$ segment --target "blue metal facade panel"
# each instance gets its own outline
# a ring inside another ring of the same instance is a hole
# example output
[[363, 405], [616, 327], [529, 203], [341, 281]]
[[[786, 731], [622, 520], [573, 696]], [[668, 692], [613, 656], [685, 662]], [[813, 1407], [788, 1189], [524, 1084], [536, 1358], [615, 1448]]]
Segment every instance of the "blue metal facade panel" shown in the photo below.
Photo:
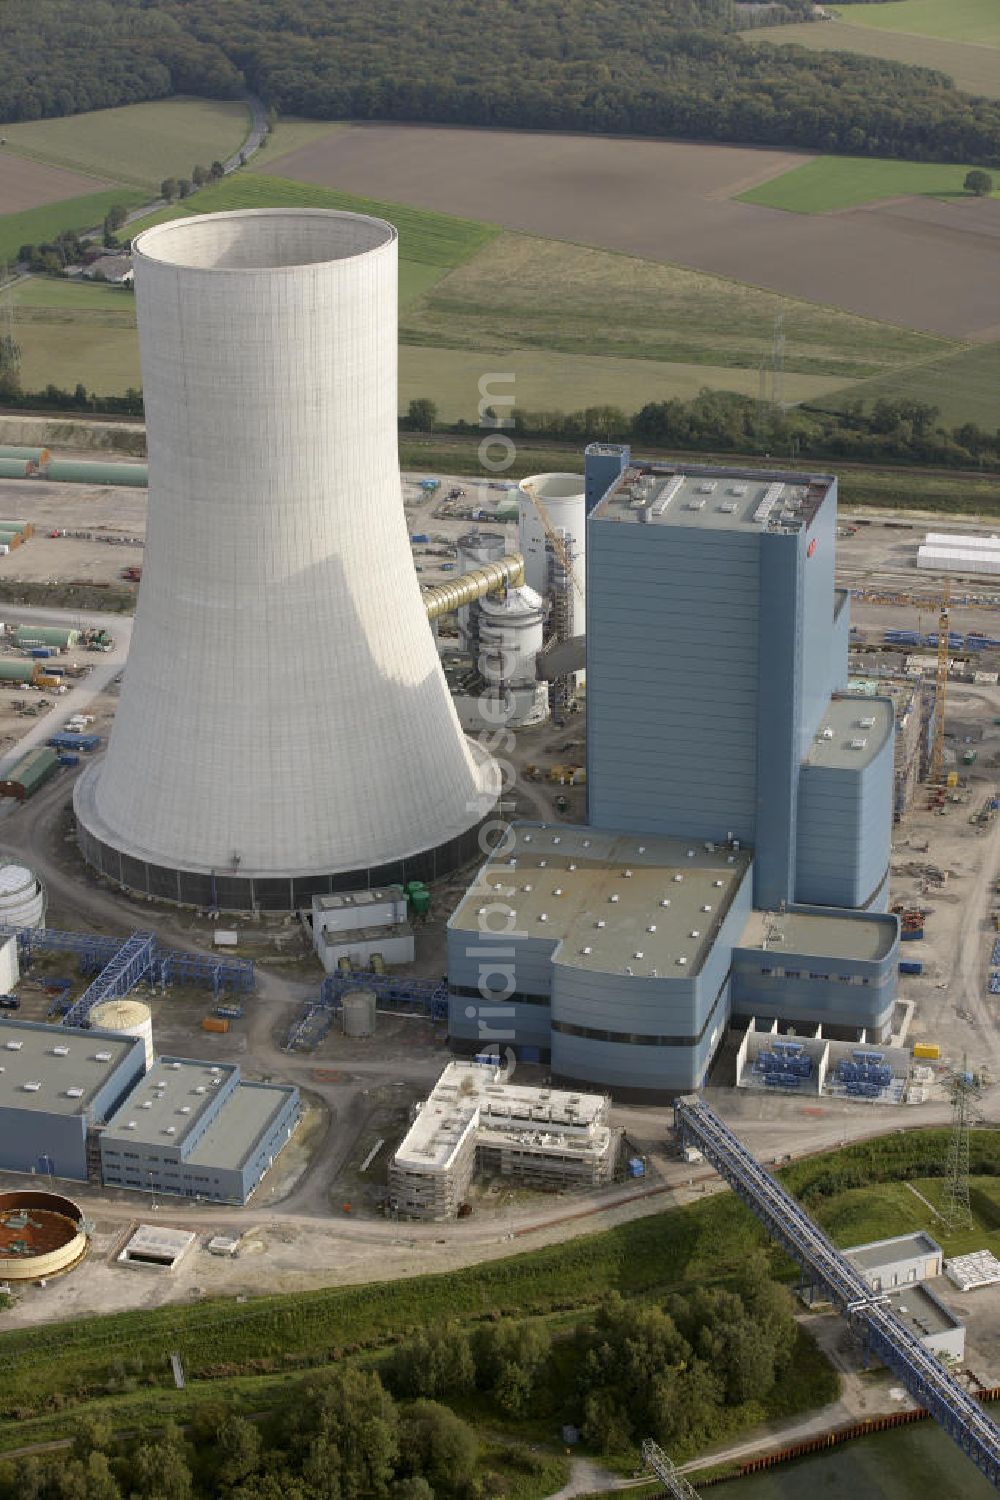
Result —
[[[146, 1070], [145, 1049], [143, 1041], [137, 1038], [119, 1066], [94, 1095], [87, 1112], [89, 1123], [106, 1122], [115, 1113], [127, 1096], [144, 1075]], [[98, 1031], [90, 1034], [96, 1038], [103, 1034]], [[120, 1035], [113, 1034], [117, 1043], [121, 1041]]]
[[767, 534], [761, 536], [759, 551], [760, 626], [757, 698], [759, 729], [757, 749], [758, 795], [753, 833], [754, 853], [754, 902], [759, 907], [775, 907], [793, 896], [798, 735], [802, 712], [801, 654], [802, 600], [800, 585], [801, 537], [788, 533]]
[[253, 1153], [244, 1165], [239, 1175], [239, 1190], [241, 1203], [245, 1203], [253, 1193], [279, 1153], [287, 1143], [294, 1129], [299, 1113], [299, 1090], [292, 1086], [244, 1085], [242, 1087], [272, 1087], [281, 1091], [286, 1097], [281, 1109], [268, 1130], [258, 1143]]
[[669, 528], [591, 520], [588, 530], [588, 820], [597, 827], [723, 840], [729, 831], [749, 842], [756, 821], [758, 580], [757, 535], [734, 532], [707, 535], [696, 528]]
[[585, 451], [584, 467], [585, 479], [585, 508], [588, 515], [599, 502], [628, 465], [630, 456], [629, 445], [619, 445], [595, 443], [588, 446]]
[[86, 1142], [87, 1124], [82, 1114], [68, 1115], [0, 1106], [0, 1168], [6, 1171], [47, 1175], [78, 1181], [87, 1181]]
[[850, 613], [850, 594], [848, 590], [836, 590], [835, 595], [835, 606], [832, 636], [830, 642], [831, 651], [830, 672], [831, 693], [845, 690], [849, 677]]
[[552, 956], [558, 940], [530, 938], [519, 932], [477, 932], [448, 928], [449, 1037], [460, 1045], [549, 1047], [550, 1005], [520, 1001], [518, 995], [549, 998], [552, 984]]
[[891, 849], [894, 737], [892, 733], [868, 765], [856, 770], [803, 765], [800, 775], [796, 901], [817, 905], [886, 911], [888, 902], [888, 873]]
[[831, 651], [831, 631], [833, 627], [836, 532], [836, 484], [835, 480], [818, 509], [808, 530], [797, 538], [801, 601], [799, 654], [800, 698], [797, 731], [796, 759], [800, 761], [806, 753], [818, 728], [834, 687]]

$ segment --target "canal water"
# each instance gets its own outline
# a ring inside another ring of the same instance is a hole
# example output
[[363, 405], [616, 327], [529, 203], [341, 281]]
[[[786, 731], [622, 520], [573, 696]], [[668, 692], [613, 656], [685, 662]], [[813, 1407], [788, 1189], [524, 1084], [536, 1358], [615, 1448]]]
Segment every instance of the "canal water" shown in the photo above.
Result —
[[865, 1438], [776, 1469], [712, 1487], [704, 1493], [713, 1500], [989, 1500], [998, 1493], [941, 1430], [930, 1421]]

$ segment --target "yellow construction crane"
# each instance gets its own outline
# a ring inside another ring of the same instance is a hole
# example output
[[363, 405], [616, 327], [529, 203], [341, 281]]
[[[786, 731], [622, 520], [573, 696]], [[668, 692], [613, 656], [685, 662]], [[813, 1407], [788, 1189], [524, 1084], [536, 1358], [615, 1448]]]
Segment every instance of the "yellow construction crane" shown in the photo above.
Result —
[[937, 665], [935, 683], [935, 719], [930, 766], [929, 781], [931, 785], [940, 785], [942, 781], [945, 725], [945, 708], [948, 678], [950, 602], [950, 580], [946, 578], [944, 582], [938, 624]]
[[584, 589], [577, 576], [570, 551], [562, 537], [555, 527], [547, 509], [537, 494], [529, 490], [529, 497], [539, 517], [546, 535], [552, 546], [563, 568], [580, 597], [582, 602], [585, 598]]

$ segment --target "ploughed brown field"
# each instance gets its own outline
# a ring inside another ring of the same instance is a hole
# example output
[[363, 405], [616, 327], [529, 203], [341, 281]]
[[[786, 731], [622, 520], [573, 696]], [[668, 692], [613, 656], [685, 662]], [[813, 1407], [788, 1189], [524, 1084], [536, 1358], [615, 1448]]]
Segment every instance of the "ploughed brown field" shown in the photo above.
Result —
[[59, 201], [96, 193], [110, 185], [105, 181], [20, 157], [0, 146], [0, 213], [7, 214], [35, 208]]
[[1000, 338], [1000, 200], [942, 202], [923, 198], [891, 200], [827, 215], [794, 214], [733, 200], [734, 196], [810, 158], [783, 151], [675, 142], [425, 126], [365, 124], [344, 128], [267, 164], [270, 174], [491, 222], [512, 228], [698, 269], [917, 329], [975, 341]]

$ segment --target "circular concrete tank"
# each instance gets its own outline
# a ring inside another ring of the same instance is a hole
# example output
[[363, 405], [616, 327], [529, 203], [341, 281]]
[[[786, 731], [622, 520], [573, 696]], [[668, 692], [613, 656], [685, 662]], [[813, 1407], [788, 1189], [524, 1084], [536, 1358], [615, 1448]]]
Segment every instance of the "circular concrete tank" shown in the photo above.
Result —
[[64, 1273], [80, 1262], [87, 1252], [88, 1244], [81, 1210], [73, 1201], [58, 1194], [40, 1191], [0, 1192], [0, 1281], [14, 1282], [35, 1281]]
[[572, 600], [572, 635], [585, 634], [586, 610], [582, 594], [585, 590], [586, 505], [583, 476], [570, 473], [545, 473], [524, 478], [519, 485], [519, 546], [525, 560], [525, 582], [548, 601], [552, 595], [553, 574], [561, 579], [562, 567], [552, 548], [534, 500], [539, 500], [554, 531], [561, 534], [572, 560], [579, 591], [570, 584], [566, 596]]
[[145, 1004], [136, 1000], [125, 998], [100, 1002], [91, 1009], [87, 1023], [91, 1029], [121, 1033], [141, 1039], [144, 1044], [146, 1068], [150, 1068], [154, 1060], [154, 1048], [151, 1012]]
[[106, 754], [86, 766], [73, 791], [84, 858], [118, 884], [155, 898], [224, 910], [295, 910], [322, 894], [414, 879], [433, 880], [473, 859], [500, 788], [499, 770], [487, 750], [463, 737], [436, 650], [408, 540], [397, 452], [397, 233], [385, 220], [338, 211], [286, 208], [197, 215], [154, 226], [136, 237], [133, 259], [149, 461], [149, 511], [143, 570], [125, 679]]
[[347, 991], [342, 998], [342, 1027], [344, 1036], [365, 1037], [374, 1035], [376, 1023], [376, 997], [373, 991], [366, 990]]
[[43, 922], [45, 903], [44, 890], [33, 871], [24, 865], [12, 863], [0, 866], [0, 925], [23, 927], [40, 927]]

